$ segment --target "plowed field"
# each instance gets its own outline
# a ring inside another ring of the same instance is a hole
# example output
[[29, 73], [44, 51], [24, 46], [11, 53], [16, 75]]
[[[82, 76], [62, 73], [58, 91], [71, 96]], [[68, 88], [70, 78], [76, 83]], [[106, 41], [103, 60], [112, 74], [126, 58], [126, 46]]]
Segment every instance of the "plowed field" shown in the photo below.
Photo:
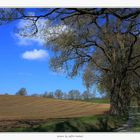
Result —
[[91, 116], [99, 114], [103, 114], [104, 112], [108, 111], [109, 107], [109, 104], [100, 104], [88, 102], [76, 101], [61, 100], [45, 98], [37, 97], [30, 97], [20, 96], [4, 95], [0, 95], [0, 120], [23, 120], [28, 119], [30, 120], [43, 119], [70, 118], [85, 116]]

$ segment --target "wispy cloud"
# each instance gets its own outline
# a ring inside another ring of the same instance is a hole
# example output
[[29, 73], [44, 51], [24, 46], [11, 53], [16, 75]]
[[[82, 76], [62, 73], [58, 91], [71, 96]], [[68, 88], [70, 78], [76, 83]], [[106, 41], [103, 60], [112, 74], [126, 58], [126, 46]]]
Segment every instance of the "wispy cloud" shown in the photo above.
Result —
[[[35, 35], [31, 36], [28, 36], [29, 35], [31, 34], [32, 30], [33, 27], [34, 29], [34, 24], [32, 20], [20, 20], [20, 21], [17, 25], [17, 29], [20, 31], [14, 34], [16, 35], [14, 35], [17, 41], [17, 44], [21, 46], [29, 46], [33, 44], [34, 43], [39, 43], [37, 44], [42, 46], [45, 42], [47, 39], [47, 35], [44, 34], [44, 29], [47, 29], [49, 25], [48, 26], [49, 22], [47, 19], [41, 19], [39, 20], [38, 20], [36, 24], [38, 31]], [[27, 36], [22, 36], [21, 34], [26, 34]]]
[[[38, 32], [33, 36], [32, 37], [27, 35], [28, 36], [23, 36], [19, 33], [16, 33], [15, 32], [15, 37], [13, 37], [17, 40], [17, 44], [21, 46], [29, 46], [33, 44], [33, 43], [37, 43], [42, 46], [43, 45], [47, 43], [50, 38], [59, 36], [60, 35], [64, 32], [70, 31], [69, 30], [69, 28], [65, 25], [61, 24], [63, 25], [55, 25], [57, 26], [52, 25], [52, 23], [47, 19], [41, 19], [37, 21], [36, 26], [38, 30]], [[19, 30], [20, 33], [20, 29], [21, 31], [22, 32], [26, 34], [30, 34], [31, 32], [30, 28], [31, 29], [34, 26], [32, 20], [20, 20], [21, 21], [18, 23], [17, 27]]]
[[43, 60], [49, 57], [49, 55], [47, 51], [46, 50], [38, 49], [40, 50], [35, 49], [30, 51], [25, 51], [22, 55], [23, 60], [24, 59], [31, 60]]

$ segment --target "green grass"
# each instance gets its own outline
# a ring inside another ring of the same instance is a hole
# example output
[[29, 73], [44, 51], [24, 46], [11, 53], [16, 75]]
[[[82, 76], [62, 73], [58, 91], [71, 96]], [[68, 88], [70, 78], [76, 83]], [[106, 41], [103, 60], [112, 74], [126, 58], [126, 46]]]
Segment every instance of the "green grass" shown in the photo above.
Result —
[[138, 126], [136, 126], [131, 129], [133, 132], [140, 132], [140, 125]]
[[95, 98], [95, 99], [83, 100], [87, 102], [100, 103], [105, 103], [109, 104], [110, 102], [111, 101], [107, 98]]
[[70, 119], [51, 122], [46, 123], [36, 126], [34, 126], [26, 128], [13, 128], [8, 131], [12, 132], [10, 131], [15, 132], [110, 132], [114, 131], [114, 130], [122, 125], [126, 120], [126, 118], [120, 118], [113, 116], [103, 115], [105, 116], [97, 115], [99, 116], [83, 117]]
[[135, 132], [140, 132], [140, 119], [138, 118], [134, 121], [134, 125], [130, 130], [130, 131]]

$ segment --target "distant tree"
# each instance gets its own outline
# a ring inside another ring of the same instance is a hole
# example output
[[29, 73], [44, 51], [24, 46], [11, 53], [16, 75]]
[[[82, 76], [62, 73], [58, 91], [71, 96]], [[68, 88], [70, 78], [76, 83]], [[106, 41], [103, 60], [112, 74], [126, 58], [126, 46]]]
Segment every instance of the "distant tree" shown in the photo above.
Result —
[[63, 92], [61, 90], [57, 89], [54, 94], [55, 94], [55, 97], [59, 99], [62, 99], [63, 97]]
[[39, 97], [39, 94], [35, 93], [30, 96], [34, 97]]
[[68, 94], [68, 98], [71, 100], [76, 100], [80, 99], [80, 91], [76, 90], [70, 90]]
[[24, 96], [28, 95], [27, 94], [26, 88], [22, 88], [15, 94], [17, 95]]
[[90, 95], [89, 91], [86, 90], [86, 92], [85, 90], [82, 94], [82, 99], [85, 100], [86, 100], [90, 99]]
[[48, 92], [48, 98], [54, 98], [54, 92]]
[[70, 100], [74, 100], [74, 95], [72, 90], [68, 92], [68, 99]]
[[48, 94], [49, 99], [50, 98], [54, 98], [54, 92], [50, 91]]
[[40, 96], [43, 97], [47, 98], [48, 96], [48, 92], [46, 92]]
[[64, 93], [63, 97], [66, 101], [68, 98], [68, 94], [66, 93]]
[[54, 98], [54, 93], [52, 92], [45, 92], [42, 96], [42, 97], [49, 98]]
[[75, 100], [79, 100], [80, 98], [80, 91], [78, 90], [74, 90], [74, 98]]

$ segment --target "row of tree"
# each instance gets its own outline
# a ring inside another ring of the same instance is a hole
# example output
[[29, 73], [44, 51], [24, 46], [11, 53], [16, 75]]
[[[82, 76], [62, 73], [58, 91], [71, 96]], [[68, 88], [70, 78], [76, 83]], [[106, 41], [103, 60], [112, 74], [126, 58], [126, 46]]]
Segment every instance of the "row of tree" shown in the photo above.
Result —
[[[48, 98], [64, 99], [71, 100], [87, 100], [91, 99], [95, 97], [94, 93], [90, 93], [89, 91], [85, 91], [82, 93], [78, 90], [71, 90], [67, 93], [66, 93], [59, 89], [58, 89], [54, 92], [45, 92], [42, 94], [37, 94], [37, 93], [30, 95], [32, 96], [36, 96]], [[26, 88], [22, 88], [15, 94], [18, 95], [22, 96], [26, 96], [28, 95], [27, 92]]]

